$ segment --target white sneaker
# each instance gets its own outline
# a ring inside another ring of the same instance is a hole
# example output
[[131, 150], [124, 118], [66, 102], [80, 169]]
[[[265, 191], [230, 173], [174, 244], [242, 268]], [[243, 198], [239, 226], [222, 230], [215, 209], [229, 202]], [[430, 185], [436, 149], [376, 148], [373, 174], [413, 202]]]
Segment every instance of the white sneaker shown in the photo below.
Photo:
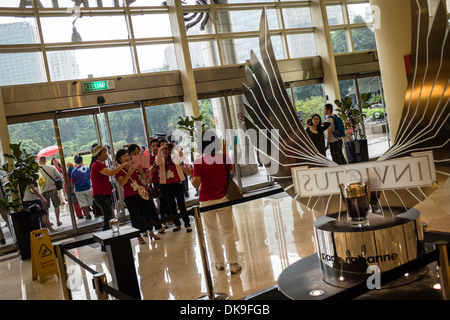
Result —
[[225, 268], [225, 267], [223, 262], [219, 262], [221, 263], [215, 263], [215, 266], [217, 270], [224, 270]]
[[230, 270], [231, 274], [235, 274], [239, 272], [242, 268], [242, 266], [237, 263], [233, 263], [231, 264], [230, 265]]

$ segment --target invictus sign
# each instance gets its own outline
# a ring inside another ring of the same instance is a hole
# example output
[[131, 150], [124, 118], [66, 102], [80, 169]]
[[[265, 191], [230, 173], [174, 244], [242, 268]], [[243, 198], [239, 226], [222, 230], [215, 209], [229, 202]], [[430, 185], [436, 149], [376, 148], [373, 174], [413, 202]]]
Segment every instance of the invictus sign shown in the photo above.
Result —
[[391, 160], [366, 162], [333, 167], [315, 168], [310, 169], [304, 166], [292, 168], [292, 176], [296, 193], [301, 197], [319, 196], [328, 195], [339, 193], [339, 183], [345, 184], [356, 181], [364, 182], [369, 181], [371, 190], [377, 191], [413, 187], [420, 187], [431, 186], [436, 180], [436, 174], [434, 164], [433, 154], [430, 150], [429, 152], [413, 153], [411, 157], [400, 158]]

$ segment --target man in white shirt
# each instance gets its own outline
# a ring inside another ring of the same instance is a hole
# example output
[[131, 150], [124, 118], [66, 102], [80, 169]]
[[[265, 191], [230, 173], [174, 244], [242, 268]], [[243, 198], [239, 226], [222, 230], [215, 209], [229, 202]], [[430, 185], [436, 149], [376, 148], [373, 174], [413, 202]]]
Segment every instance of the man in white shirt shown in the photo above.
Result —
[[40, 156], [39, 159], [40, 168], [39, 171], [42, 177], [44, 178], [44, 182], [41, 186], [41, 194], [45, 199], [47, 203], [45, 207], [47, 211], [49, 210], [51, 201], [55, 210], [56, 222], [57, 220], [57, 226], [63, 225], [60, 221], [60, 209], [61, 201], [59, 197], [58, 192], [54, 180], [61, 178], [59, 172], [54, 166], [46, 164], [47, 160], [46, 156]]
[[326, 116], [326, 121], [331, 124], [327, 131], [327, 149], [329, 146], [332, 159], [333, 161], [340, 165], [347, 164], [347, 162], [343, 154], [342, 149], [343, 145], [342, 138], [338, 138], [334, 137], [333, 133], [335, 130], [335, 125], [333, 117], [333, 104], [326, 104], [324, 108], [324, 112]]

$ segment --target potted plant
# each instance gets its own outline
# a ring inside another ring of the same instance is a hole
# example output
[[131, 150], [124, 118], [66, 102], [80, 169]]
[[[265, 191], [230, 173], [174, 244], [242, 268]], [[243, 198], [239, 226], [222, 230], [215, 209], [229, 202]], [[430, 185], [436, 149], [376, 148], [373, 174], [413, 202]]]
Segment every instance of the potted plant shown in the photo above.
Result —
[[343, 122], [346, 129], [346, 140], [344, 143], [348, 162], [352, 163], [368, 161], [369, 160], [367, 140], [365, 135], [361, 134], [361, 130], [360, 126], [364, 120], [363, 108], [366, 108], [370, 106], [371, 93], [363, 93], [360, 97], [360, 104], [355, 106], [352, 104], [352, 100], [349, 96], [340, 100], [335, 100], [335, 104], [339, 107], [335, 109], [339, 112], [339, 116]]
[[36, 184], [39, 177], [39, 165], [36, 161], [36, 153], [31, 154], [27, 153], [25, 149], [20, 149], [21, 143], [18, 144], [10, 144], [11, 154], [4, 154], [6, 160], [1, 169], [6, 173], [3, 178], [7, 181], [3, 184], [5, 196], [0, 201], [0, 206], [7, 209], [10, 218], [12, 229], [12, 234], [20, 253], [22, 260], [31, 258], [30, 239], [30, 232], [40, 228], [40, 224], [38, 215], [22, 205], [22, 197], [27, 187], [31, 184]]

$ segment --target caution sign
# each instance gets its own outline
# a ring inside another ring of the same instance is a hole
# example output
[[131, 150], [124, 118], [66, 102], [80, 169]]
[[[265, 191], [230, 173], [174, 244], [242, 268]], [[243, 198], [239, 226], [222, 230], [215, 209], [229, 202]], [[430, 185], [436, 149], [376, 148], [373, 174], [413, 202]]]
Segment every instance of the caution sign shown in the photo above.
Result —
[[32, 279], [36, 280], [39, 275], [40, 283], [44, 283], [47, 276], [55, 274], [59, 277], [58, 271], [56, 257], [54, 253], [52, 244], [47, 229], [41, 229], [32, 231], [30, 235], [32, 259]]

